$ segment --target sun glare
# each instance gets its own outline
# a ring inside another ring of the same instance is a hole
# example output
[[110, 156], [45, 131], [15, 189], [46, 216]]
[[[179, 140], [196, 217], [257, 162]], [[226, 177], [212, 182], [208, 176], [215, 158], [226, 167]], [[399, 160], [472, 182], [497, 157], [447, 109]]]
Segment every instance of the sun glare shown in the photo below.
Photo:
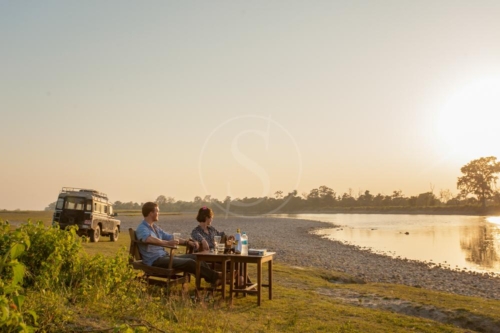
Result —
[[486, 219], [488, 222], [496, 224], [500, 226], [500, 217], [498, 216], [490, 216], [492, 217], [487, 217], [487, 219]]
[[473, 158], [492, 155], [500, 158], [500, 77], [487, 78], [473, 82], [463, 87], [451, 96], [440, 113], [436, 124], [439, 136], [445, 147], [443, 148], [449, 153]]

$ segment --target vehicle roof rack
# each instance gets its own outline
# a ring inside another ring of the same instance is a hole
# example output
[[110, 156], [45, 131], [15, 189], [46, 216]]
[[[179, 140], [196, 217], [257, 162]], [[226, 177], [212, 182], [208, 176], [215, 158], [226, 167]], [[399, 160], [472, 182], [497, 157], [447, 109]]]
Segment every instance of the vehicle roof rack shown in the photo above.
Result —
[[108, 198], [106, 194], [102, 192], [97, 191], [92, 189], [87, 189], [68, 187], [63, 187], [61, 191], [61, 193], [80, 192], [85, 192], [90, 193], [95, 196], [108, 200]]

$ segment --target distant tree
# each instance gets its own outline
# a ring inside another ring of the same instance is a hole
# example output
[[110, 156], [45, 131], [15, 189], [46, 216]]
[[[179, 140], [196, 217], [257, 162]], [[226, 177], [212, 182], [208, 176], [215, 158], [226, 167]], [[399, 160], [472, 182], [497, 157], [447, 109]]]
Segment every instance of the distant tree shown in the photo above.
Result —
[[438, 201], [434, 194], [431, 192], [427, 192], [419, 194], [416, 200], [416, 206], [435, 206], [436, 202]]
[[359, 195], [359, 196], [357, 200], [359, 205], [362, 206], [370, 206], [372, 203], [374, 197], [373, 196], [368, 189], [364, 192], [364, 194]]
[[395, 206], [405, 206], [409, 204], [409, 199], [404, 196], [402, 190], [394, 190], [390, 200], [392, 205]]
[[349, 189], [349, 193], [344, 193], [340, 198], [340, 204], [345, 207], [352, 207], [356, 205], [356, 199], [352, 197], [351, 193], [352, 193], [351, 189]]
[[446, 203], [450, 201], [453, 197], [453, 195], [449, 189], [441, 189], [439, 193], [439, 198], [441, 202]]
[[373, 198], [373, 204], [376, 206], [382, 206], [383, 204], [384, 199], [384, 195], [383, 195], [379, 193], [374, 197]]
[[320, 186], [318, 190], [319, 190], [319, 194], [320, 198], [321, 198], [328, 201], [334, 200], [336, 196], [336, 192], [332, 189], [328, 187], [323, 185], [324, 186]]
[[461, 172], [465, 175], [458, 177], [457, 186], [462, 196], [465, 197], [470, 194], [475, 195], [482, 204], [483, 209], [486, 207], [486, 200], [493, 197], [494, 193], [494, 189], [493, 188], [498, 178], [496, 174], [500, 172], [500, 164], [494, 156], [484, 157], [474, 160], [473, 160], [461, 168]]
[[336, 192], [332, 189], [324, 185], [319, 187], [319, 196], [323, 206], [327, 207], [331, 207], [335, 205], [336, 199]]
[[202, 199], [200, 196], [196, 196], [193, 201], [194, 203], [199, 205], [200, 203], [201, 205]]
[[403, 196], [402, 190], [394, 190], [392, 196], [393, 200], [394, 199], [402, 198]]
[[204, 199], [203, 197], [203, 202], [210, 203], [212, 201], [211, 196], [212, 195], [205, 195]]
[[408, 200], [409, 207], [410, 206], [414, 206], [413, 207], [417, 206], [417, 197], [415, 196], [411, 196]]
[[275, 194], [275, 198], [278, 199], [282, 199], [283, 197], [283, 191], [279, 191], [281, 190], [277, 191], [273, 194]]
[[56, 202], [53, 202], [49, 204], [45, 209], [45, 211], [51, 211], [55, 210]]
[[163, 206], [167, 201], [166, 197], [163, 195], [159, 195], [161, 196], [158, 196], [155, 202], [160, 206]]
[[320, 197], [319, 193], [319, 189], [312, 189], [307, 196], [307, 199], [318, 199]]

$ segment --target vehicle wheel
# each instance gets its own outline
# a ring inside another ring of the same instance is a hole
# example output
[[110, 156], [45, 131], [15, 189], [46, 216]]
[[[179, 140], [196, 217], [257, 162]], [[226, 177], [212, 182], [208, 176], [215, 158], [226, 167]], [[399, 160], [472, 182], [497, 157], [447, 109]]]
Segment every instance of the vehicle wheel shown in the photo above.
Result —
[[90, 237], [91, 242], [98, 242], [101, 234], [101, 230], [99, 224], [93, 232], [91, 232]]
[[119, 234], [119, 230], [116, 226], [112, 234], [110, 234], [110, 239], [112, 242], [116, 242], [118, 239]]

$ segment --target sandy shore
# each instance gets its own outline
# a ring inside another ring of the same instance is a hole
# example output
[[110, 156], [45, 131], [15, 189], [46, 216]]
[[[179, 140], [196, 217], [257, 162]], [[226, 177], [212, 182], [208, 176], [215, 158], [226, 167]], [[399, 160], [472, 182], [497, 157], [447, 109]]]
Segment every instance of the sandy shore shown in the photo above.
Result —
[[[332, 241], [310, 233], [313, 230], [326, 227], [324, 223], [306, 220], [269, 218], [263, 217], [250, 219], [246, 218], [226, 218], [216, 216], [212, 225], [219, 230], [234, 234], [238, 227], [249, 235], [249, 243], [251, 248], [266, 248], [277, 253], [275, 258], [276, 262], [282, 262], [293, 266], [314, 267], [343, 272], [367, 282], [376, 282], [395, 283], [464, 295], [500, 299], [500, 278], [484, 274], [451, 270], [439, 267], [430, 267], [428, 264], [416, 261], [394, 258], [378, 254], [336, 241]], [[166, 232], [181, 232], [184, 237], [188, 236], [193, 228], [198, 225], [193, 215], [160, 216], [159, 224]], [[141, 220], [140, 216], [130, 217], [122, 216], [122, 233], [130, 227], [136, 227]]]

